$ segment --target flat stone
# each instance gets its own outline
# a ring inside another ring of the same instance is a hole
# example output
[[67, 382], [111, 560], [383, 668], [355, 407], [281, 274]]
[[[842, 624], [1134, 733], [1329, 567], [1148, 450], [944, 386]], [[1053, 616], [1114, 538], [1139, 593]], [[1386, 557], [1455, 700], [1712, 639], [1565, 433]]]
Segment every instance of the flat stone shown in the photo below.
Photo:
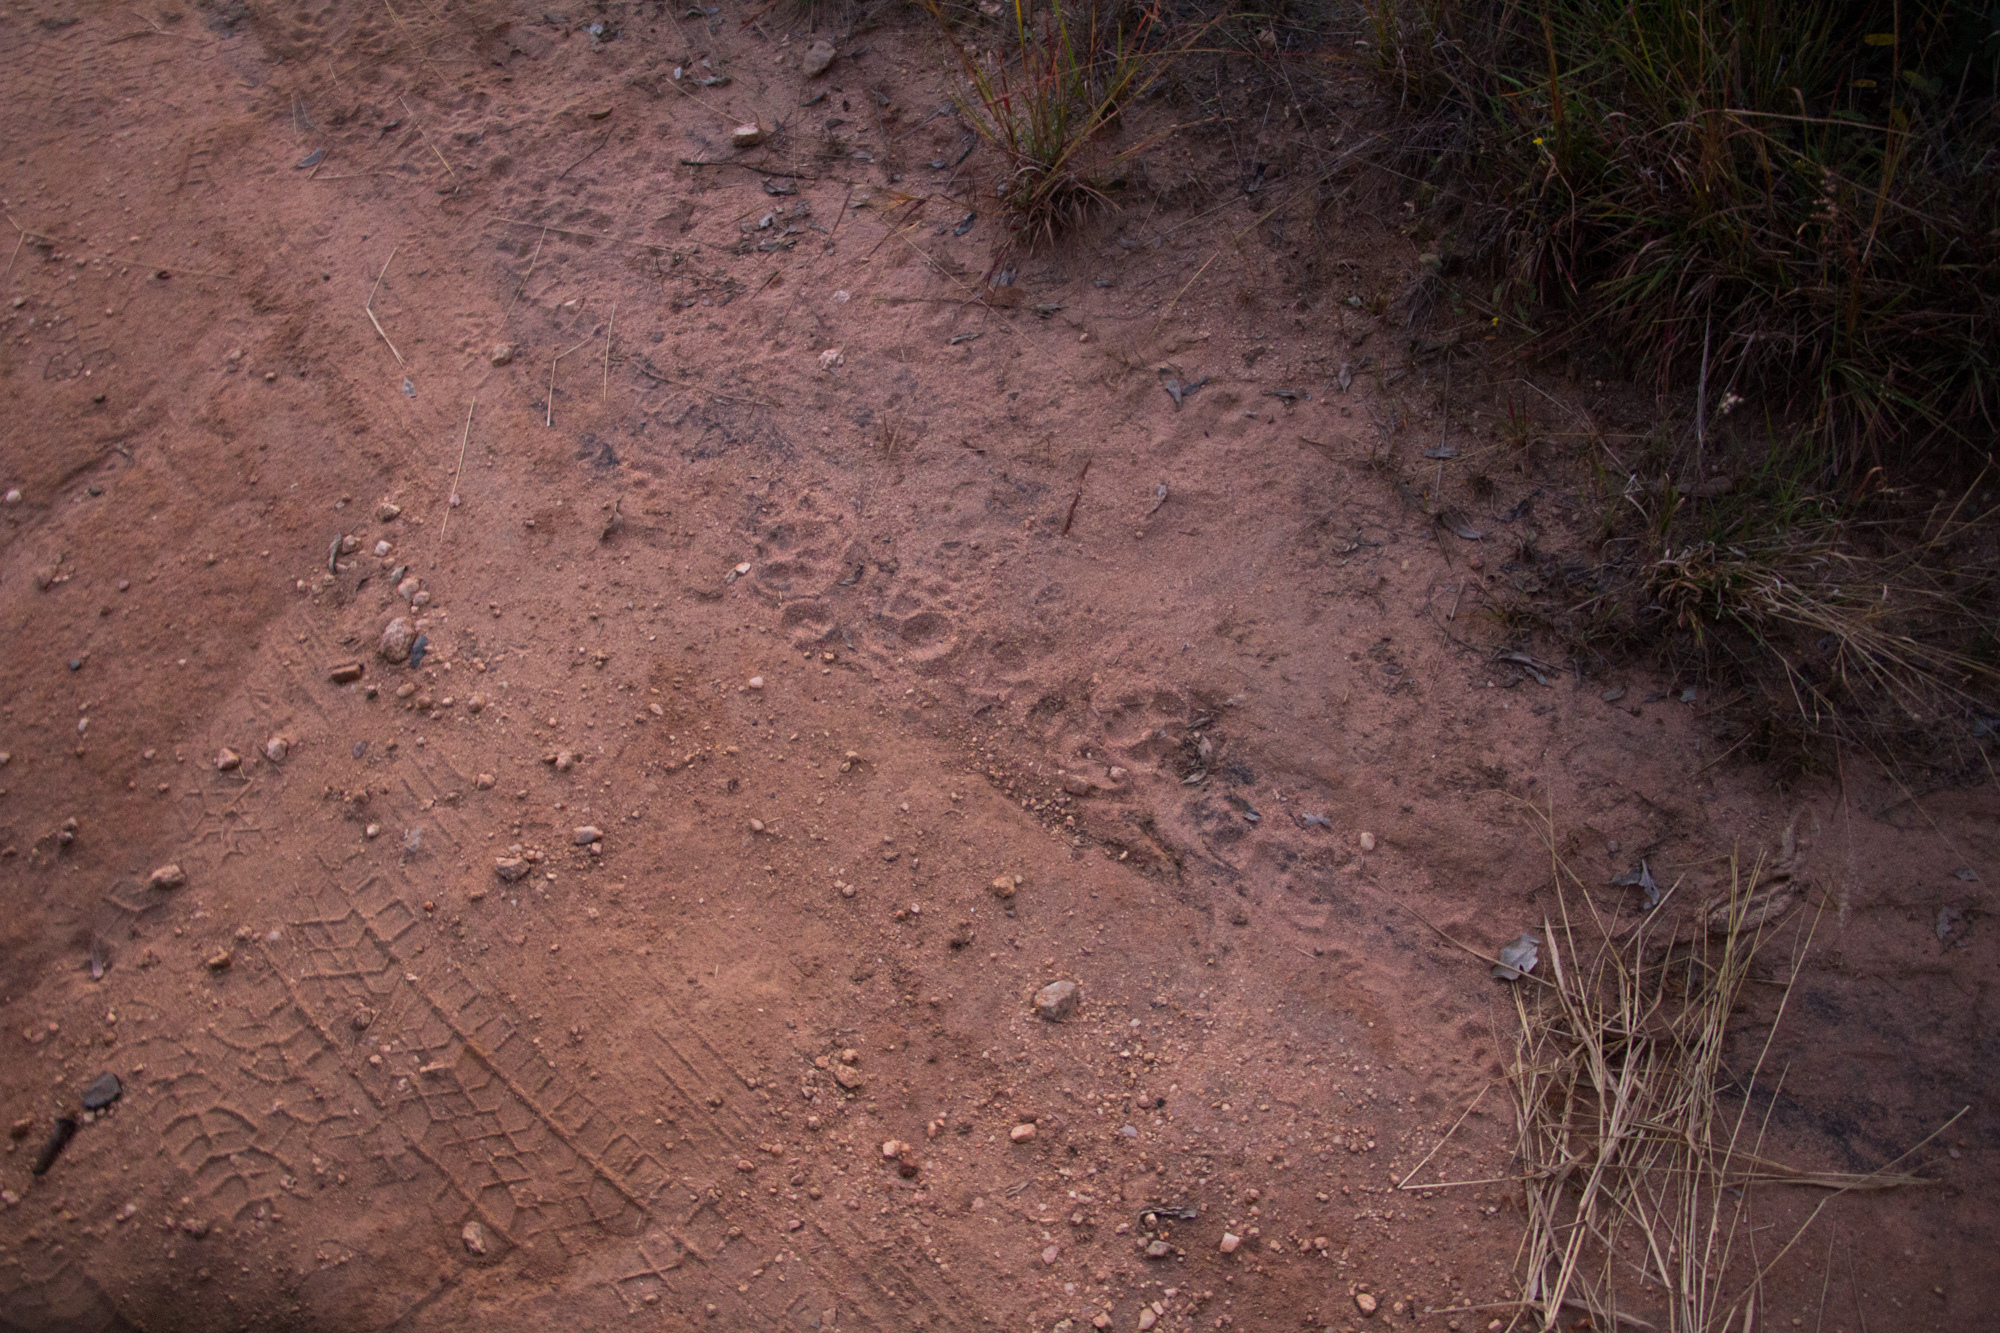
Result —
[[502, 857], [495, 860], [495, 875], [504, 882], [513, 883], [525, 878], [529, 871], [529, 865], [524, 859], [516, 857]]
[[1075, 982], [1068, 980], [1059, 980], [1043, 987], [1035, 996], [1034, 1007], [1039, 1016], [1048, 1021], [1059, 1022], [1071, 1017], [1077, 1006], [1079, 988]]
[[148, 878], [148, 886], [154, 889], [168, 891], [184, 887], [188, 883], [188, 878], [183, 868], [177, 863], [170, 863], [153, 869]]
[[82, 1105], [86, 1110], [95, 1111], [103, 1109], [119, 1099], [122, 1094], [122, 1084], [115, 1074], [107, 1072], [91, 1083], [82, 1093]]
[[805, 78], [814, 78], [826, 72], [835, 60], [837, 52], [833, 44], [822, 39], [808, 47], [803, 60], [802, 67]]
[[359, 662], [347, 662], [333, 665], [328, 672], [328, 678], [332, 683], [341, 684], [350, 683], [360, 679], [364, 673], [364, 665]]
[[477, 1221], [466, 1222], [461, 1231], [461, 1239], [466, 1251], [477, 1256], [484, 1256], [489, 1252], [483, 1226]]
[[210, 970], [219, 972], [230, 968], [233, 962], [233, 957], [229, 950], [224, 949], [216, 952], [206, 959], [206, 965]]
[[738, 124], [731, 132], [730, 139], [732, 147], [743, 149], [757, 146], [764, 141], [765, 131], [756, 123]]
[[1163, 1239], [1156, 1239], [1148, 1243], [1145, 1251], [1146, 1257], [1150, 1259], [1160, 1259], [1170, 1256], [1173, 1251], [1172, 1244]]
[[575, 828], [573, 832], [573, 840], [576, 845], [585, 846], [600, 842], [603, 836], [602, 831], [596, 827], [587, 825]]
[[1035, 1138], [1037, 1134], [1037, 1127], [1031, 1123], [1024, 1123], [1015, 1125], [1010, 1132], [1010, 1141], [1017, 1143], [1027, 1142]]

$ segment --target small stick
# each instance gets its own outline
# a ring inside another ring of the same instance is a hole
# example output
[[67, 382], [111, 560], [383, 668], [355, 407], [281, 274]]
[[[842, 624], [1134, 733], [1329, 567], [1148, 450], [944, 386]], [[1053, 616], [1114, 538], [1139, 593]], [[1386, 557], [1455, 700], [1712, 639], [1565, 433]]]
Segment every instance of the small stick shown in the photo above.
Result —
[[388, 346], [400, 366], [406, 364], [372, 311], [372, 302], [389, 267], [400, 248], [399, 242], [385, 263], [371, 291], [370, 296], [364, 306], [364, 310], [379, 334]]
[[544, 227], [539, 237], [529, 265], [517, 289], [513, 304], [517, 304], [524, 292], [526, 283], [530, 279], [538, 261], [540, 251], [548, 233], [548, 228]]
[[603, 377], [601, 391], [601, 401], [608, 399], [608, 382], [609, 360], [615, 323], [616, 303], [614, 302], [607, 324], [605, 343], [603, 367]]
[[552, 362], [546, 419], [546, 425], [552, 429], [553, 423], [552, 414], [556, 369], [562, 357], [580, 349], [594, 339], [594, 335], [555, 355]]
[[604, 147], [613, 131], [612, 127], [607, 129], [605, 133], [596, 146], [591, 149], [582, 157], [573, 162], [560, 173], [557, 178], [559, 180], [566, 178], [569, 172], [593, 156]]
[[28, 235], [36, 235], [38, 239], [52, 241], [52, 237], [23, 228], [10, 214], [4, 214], [8, 223], [14, 226], [19, 234], [16, 246], [11, 254], [5, 273], [9, 275], [20, 250]]
[[1083, 484], [1093, 459], [1087, 458], [1079, 474], [1076, 491], [1070, 503], [1060, 535], [1066, 536], [1070, 530], [1078, 504], [1083, 492]]
[[469, 404], [467, 417], [462, 434], [461, 449], [448, 500], [446, 512], [441, 521], [437, 543], [437, 549], [441, 551], [451, 510], [459, 501], [459, 483], [462, 476], [463, 465], [469, 440], [469, 430], [477, 400], [476, 393]]
[[827, 244], [831, 246], [847, 211], [855, 187], [851, 182], [843, 199], [843, 204], [832, 228], [829, 232]]

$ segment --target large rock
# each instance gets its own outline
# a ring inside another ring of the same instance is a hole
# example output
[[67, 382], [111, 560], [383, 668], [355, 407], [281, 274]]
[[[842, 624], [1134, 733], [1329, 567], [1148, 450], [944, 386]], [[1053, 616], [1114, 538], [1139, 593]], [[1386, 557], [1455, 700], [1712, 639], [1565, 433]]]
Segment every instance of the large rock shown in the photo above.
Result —
[[417, 636], [413, 626], [407, 618], [399, 616], [391, 620], [383, 631], [378, 649], [380, 657], [391, 664], [406, 661]]
[[828, 41], [822, 40], [812, 44], [806, 51], [802, 67], [805, 77], [813, 78], [825, 73], [834, 61], [836, 54], [834, 46]]

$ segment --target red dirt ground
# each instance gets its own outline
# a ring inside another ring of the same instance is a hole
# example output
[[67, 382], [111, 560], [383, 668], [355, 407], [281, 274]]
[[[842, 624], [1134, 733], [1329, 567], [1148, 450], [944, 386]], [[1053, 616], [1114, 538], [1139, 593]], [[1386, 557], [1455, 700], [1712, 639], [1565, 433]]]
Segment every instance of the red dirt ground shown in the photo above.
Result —
[[[1732, 757], [1677, 682], [1558, 669], [1545, 686], [1501, 662], [1480, 589], [1507, 571], [1506, 510], [1558, 548], [1595, 520], [1555, 470], [1504, 466], [1491, 409], [1437, 420], [1438, 360], [1405, 362], [1398, 324], [1366, 313], [1419, 265], [1395, 218], [1342, 212], [1322, 249], [1304, 219], [1227, 189], [1192, 200], [1176, 184], [1238, 171], [1222, 134], [1158, 150], [1151, 188], [1071, 247], [1021, 263], [1017, 303], [974, 300], [1004, 238], [948, 98], [945, 51], [904, 18], [840, 38], [833, 70], [806, 81], [804, 15], [644, 5], [558, 13], [480, 4], [102, 6], [35, 0], [0, 14], [9, 264], [0, 286], [0, 633], [0, 1110], [17, 1131], [0, 1163], [0, 1325], [16, 1329], [1010, 1328], [1347, 1328], [1361, 1323], [1470, 1330], [1511, 1318], [1519, 1194], [1507, 1184], [1414, 1188], [1509, 1174], [1511, 997], [1418, 918], [1489, 952], [1554, 909], [1539, 810], [1592, 883], [1644, 858], [1692, 899], [1795, 828], [1820, 925], [1773, 1050], [1768, 1152], [1805, 1165], [1871, 1170], [1963, 1115], [1913, 1159], [1932, 1187], [1834, 1198], [1770, 1279], [1756, 1327], [1891, 1330], [1989, 1327], [1997, 1304], [1994, 883], [2000, 820], [1990, 787], [1910, 797], [1858, 760], [1839, 779], [1789, 788]], [[1449, 439], [1499, 478], [1476, 544], [1439, 534], [1372, 460]], [[125, 1088], [41, 1177], [28, 1169], [50, 1126], [107, 1069]], [[1772, 1249], [1822, 1196], [1765, 1191], [1752, 1233]], [[374, 647], [399, 614], [429, 636], [421, 667], [383, 662]], [[1045, 1023], [1030, 999], [1059, 977], [1080, 983], [1077, 1013]], [[1610, 412], [1592, 385], [1543, 381], [1567, 413]], [[755, 116], [778, 135], [737, 153], [728, 129]], [[1741, 1038], [1752, 1055], [1774, 1002], [1757, 992]], [[1200, 1210], [1149, 1229], [1148, 1204]]]

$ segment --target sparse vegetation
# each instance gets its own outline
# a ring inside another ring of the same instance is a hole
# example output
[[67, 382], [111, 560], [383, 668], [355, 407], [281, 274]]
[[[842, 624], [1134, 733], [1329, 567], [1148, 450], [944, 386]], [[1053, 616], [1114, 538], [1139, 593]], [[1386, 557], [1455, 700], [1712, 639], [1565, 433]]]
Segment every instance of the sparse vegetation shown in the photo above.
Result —
[[1156, 6], [1103, 12], [1093, 4], [1080, 8], [1057, 1], [1013, 0], [1006, 14], [1008, 45], [988, 51], [972, 48], [952, 25], [939, 0], [921, 0], [953, 47], [966, 83], [958, 104], [982, 138], [1001, 154], [1006, 171], [995, 192], [1011, 218], [1014, 234], [1028, 246], [1047, 243], [1107, 203], [1118, 163], [1152, 143], [1151, 139], [1108, 152], [1101, 139], [1125, 106], [1190, 48], [1186, 38], [1169, 38]]
[[[1775, 0], [1695, 0], [1664, 6], [1614, 0], [1363, 0], [1382, 82], [1400, 126], [1379, 159], [1396, 173], [1457, 307], [1523, 335], [1531, 355], [1608, 364], [1654, 391], [1664, 422], [1645, 440], [1589, 440], [1605, 517], [1594, 567], [1544, 568], [1505, 611], [1513, 628], [1539, 622], [1587, 657], [1637, 647], [1709, 687], [1757, 758], [1808, 759], [1829, 734], [1906, 756], [1929, 750], [1941, 767], [1970, 777], [1988, 768], [1958, 742], [1989, 737], [1999, 674], [2000, 548], [1991, 493], [2000, 388], [2000, 32], [1991, 5], [1962, 0], [1841, 0], [1810, 6]], [[1510, 400], [1504, 438], [1524, 454], [1534, 433]]]
[[[1767, 1158], [1763, 1132], [1776, 1085], [1765, 1066], [1770, 1042], [1811, 939], [1814, 910], [1784, 864], [1744, 867], [1731, 858], [1727, 882], [1714, 902], [1700, 902], [1692, 885], [1659, 886], [1665, 899], [1635, 926], [1621, 930], [1601, 914], [1583, 883], [1557, 854], [1554, 859], [1557, 914], [1542, 925], [1536, 970], [1512, 984], [1520, 1038], [1507, 1078], [1514, 1100], [1527, 1229], [1521, 1260], [1523, 1327], [1565, 1329], [1578, 1314], [1592, 1328], [1655, 1327], [1675, 1333], [1716, 1333], [1757, 1323], [1765, 1276], [1791, 1250], [1819, 1213], [1815, 1207], [1791, 1224], [1760, 1195], [1779, 1188], [1837, 1193], [1925, 1183], [1887, 1169], [1863, 1175], [1798, 1170]], [[1744, 1020], [1753, 965], [1781, 937], [1789, 958], [1763, 970], [1770, 985], [1754, 1019]]]
[[1879, 466], [1899, 485], [1917, 470], [1963, 476], [1986, 462], [2000, 412], [2000, 38], [1991, 5], [1962, 0], [1838, 0], [1808, 5], [1779, 0], [1694, 0], [1665, 6], [1610, 0], [1364, 0], [1387, 87], [1401, 115], [1390, 164], [1412, 179], [1415, 202], [1447, 230], [1446, 263], [1491, 293], [1493, 319], [1542, 333], [1542, 347], [1613, 345], [1631, 369], [1663, 388], [1692, 384], [1713, 405], [1734, 394], [1777, 416], [1804, 421], [1837, 475], [1851, 483]]

